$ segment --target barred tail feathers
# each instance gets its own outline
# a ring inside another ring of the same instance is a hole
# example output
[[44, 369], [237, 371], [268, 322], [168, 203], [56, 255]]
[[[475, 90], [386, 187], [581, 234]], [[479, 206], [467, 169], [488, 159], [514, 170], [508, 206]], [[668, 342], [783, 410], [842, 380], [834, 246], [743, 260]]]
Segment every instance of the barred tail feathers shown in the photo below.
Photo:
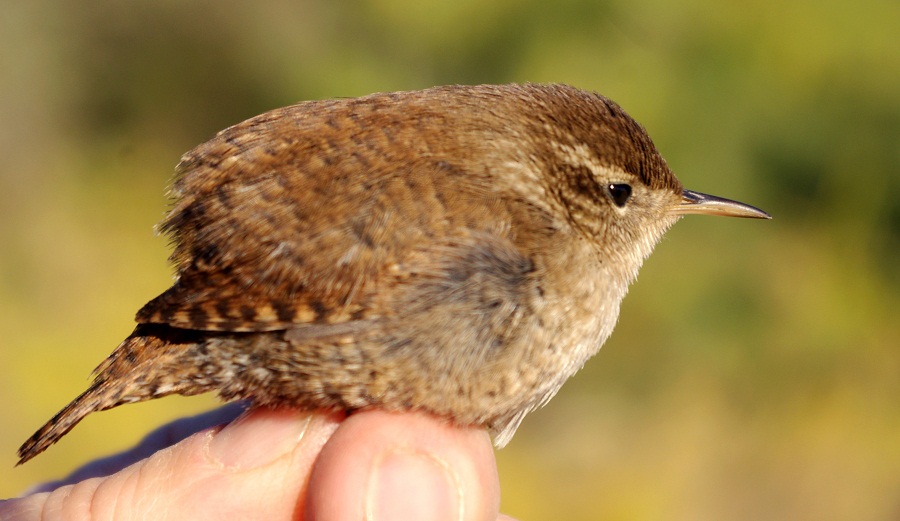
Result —
[[190, 373], [196, 373], [196, 368], [185, 355], [198, 347], [204, 341], [194, 332], [153, 324], [141, 324], [95, 371], [95, 378], [90, 387], [61, 410], [26, 441], [18, 450], [19, 466], [44, 451], [63, 437], [82, 420], [91, 413], [108, 409], [124, 404], [149, 400], [175, 393], [189, 395], [202, 393], [212, 389], [212, 381], [205, 385], [198, 382]]

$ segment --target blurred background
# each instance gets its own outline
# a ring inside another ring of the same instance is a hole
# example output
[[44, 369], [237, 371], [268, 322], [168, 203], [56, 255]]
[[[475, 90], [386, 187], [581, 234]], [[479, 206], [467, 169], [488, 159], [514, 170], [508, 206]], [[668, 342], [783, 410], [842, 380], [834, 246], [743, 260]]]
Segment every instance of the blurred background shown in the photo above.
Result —
[[165, 188], [181, 154], [225, 127], [266, 110], [301, 100], [460, 83], [563, 82], [607, 94], [643, 123], [686, 187], [759, 205], [776, 218], [767, 222], [689, 216], [672, 229], [645, 266], [623, 307], [619, 327], [605, 346], [545, 409], [529, 417], [509, 447], [498, 452], [505, 512], [525, 520], [900, 519], [900, 37], [900, 4], [893, 0], [766, 0], [750, 2], [635, 0], [273, 1], [100, 1], [83, 3], [1, 0], [0, 39], [0, 404], [5, 419], [0, 434], [0, 497], [16, 495], [32, 484], [63, 475], [89, 459], [128, 447], [156, 425], [213, 406], [215, 399], [174, 397], [93, 415], [56, 446], [24, 467], [13, 468], [19, 443], [86, 386], [90, 372], [133, 328], [133, 313], [171, 283], [166, 240], [151, 231], [166, 209]]

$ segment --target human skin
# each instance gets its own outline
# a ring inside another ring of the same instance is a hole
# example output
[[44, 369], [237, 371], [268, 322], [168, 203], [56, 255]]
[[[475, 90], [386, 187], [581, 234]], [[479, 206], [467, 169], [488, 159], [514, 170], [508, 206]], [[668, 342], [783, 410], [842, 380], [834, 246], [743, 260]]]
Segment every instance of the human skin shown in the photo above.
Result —
[[397, 519], [474, 521], [479, 520], [511, 520], [499, 514], [499, 482], [490, 439], [483, 429], [457, 427], [425, 414], [366, 411], [349, 416], [287, 409], [254, 409], [242, 414], [241, 407], [232, 405], [199, 417], [175, 422], [154, 432], [132, 450], [85, 466], [63, 481], [37, 487], [27, 496], [0, 502], [0, 520], [109, 519], [162, 519], [359, 520], [374, 521]]

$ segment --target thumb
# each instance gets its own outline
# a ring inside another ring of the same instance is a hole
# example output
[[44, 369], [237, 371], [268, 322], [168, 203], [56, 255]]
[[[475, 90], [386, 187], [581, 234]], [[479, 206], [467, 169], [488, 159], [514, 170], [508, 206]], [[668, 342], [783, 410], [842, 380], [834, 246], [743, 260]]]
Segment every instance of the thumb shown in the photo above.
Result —
[[0, 517], [11, 520], [100, 519], [245, 519], [250, 520], [293, 519], [303, 508], [303, 500], [312, 466], [323, 446], [338, 427], [343, 416], [287, 410], [255, 409], [222, 429], [207, 429], [105, 478], [93, 478], [46, 493], [36, 494], [0, 504]]
[[457, 427], [423, 413], [409, 412], [399, 414], [373, 410], [358, 413], [348, 417], [322, 451], [313, 470], [309, 487], [305, 519], [337, 521], [366, 519], [372, 521], [400, 520], [497, 521], [500, 495], [496, 463], [488, 434], [482, 429], [471, 427]]

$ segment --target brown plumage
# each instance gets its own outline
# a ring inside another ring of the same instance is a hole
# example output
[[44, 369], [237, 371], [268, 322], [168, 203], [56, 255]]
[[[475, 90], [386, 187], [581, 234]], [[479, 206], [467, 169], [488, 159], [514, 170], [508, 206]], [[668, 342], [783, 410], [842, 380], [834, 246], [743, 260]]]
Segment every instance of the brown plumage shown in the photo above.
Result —
[[602, 96], [564, 85], [457, 86], [305, 103], [271, 111], [227, 129], [182, 157], [172, 191], [173, 206], [160, 227], [173, 240], [177, 282], [137, 312], [137, 329], [96, 370], [94, 383], [20, 448], [20, 464], [42, 452], [91, 412], [175, 393], [187, 395], [215, 391], [225, 399], [246, 398], [255, 404], [353, 410], [371, 407], [424, 410], [461, 424], [484, 425], [505, 445], [526, 413], [544, 403], [600, 346], [611, 332], [628, 285], [662, 233], [684, 212], [762, 217], [766, 214], [741, 204], [683, 190], [643, 129], [616, 105]]

